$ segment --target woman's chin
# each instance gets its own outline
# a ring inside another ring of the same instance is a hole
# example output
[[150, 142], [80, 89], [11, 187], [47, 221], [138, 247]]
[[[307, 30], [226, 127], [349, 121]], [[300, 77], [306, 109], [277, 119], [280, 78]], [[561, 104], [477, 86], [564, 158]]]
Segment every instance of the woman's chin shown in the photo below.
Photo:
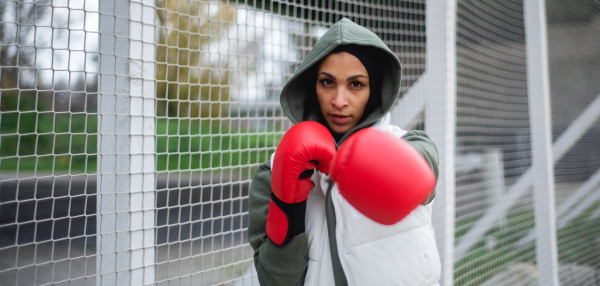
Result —
[[352, 128], [348, 126], [341, 126], [333, 124], [330, 124], [330, 128], [332, 132], [342, 135], [340, 134], [344, 134]]

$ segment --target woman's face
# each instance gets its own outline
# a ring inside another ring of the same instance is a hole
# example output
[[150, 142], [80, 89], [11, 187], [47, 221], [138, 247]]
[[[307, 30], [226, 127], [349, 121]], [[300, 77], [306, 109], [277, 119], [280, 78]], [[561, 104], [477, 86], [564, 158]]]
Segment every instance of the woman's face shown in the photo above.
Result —
[[322, 113], [327, 123], [333, 132], [340, 134], [345, 133], [357, 125], [364, 111], [370, 95], [369, 79], [367, 71], [358, 58], [351, 54], [346, 52], [340, 52], [329, 55], [323, 60], [318, 69], [316, 88], [317, 96]]

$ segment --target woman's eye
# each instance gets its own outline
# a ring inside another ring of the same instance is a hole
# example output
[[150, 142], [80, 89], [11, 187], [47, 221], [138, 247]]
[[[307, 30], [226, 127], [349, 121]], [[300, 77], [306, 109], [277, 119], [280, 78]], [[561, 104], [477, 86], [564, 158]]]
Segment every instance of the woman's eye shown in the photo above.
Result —
[[354, 81], [350, 83], [350, 86], [353, 88], [359, 88], [364, 86], [362, 82], [358, 81]]
[[321, 82], [323, 85], [329, 86], [333, 84], [333, 81], [329, 79], [322, 79]]

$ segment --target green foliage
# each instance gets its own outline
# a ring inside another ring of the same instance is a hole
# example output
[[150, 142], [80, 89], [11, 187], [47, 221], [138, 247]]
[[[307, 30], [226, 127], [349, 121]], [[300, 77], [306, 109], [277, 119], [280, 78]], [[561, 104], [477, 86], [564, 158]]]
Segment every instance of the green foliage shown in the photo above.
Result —
[[600, 261], [596, 258], [600, 250], [600, 244], [598, 240], [600, 236], [600, 217], [594, 216], [594, 212], [600, 209], [600, 202], [593, 204], [585, 211], [580, 215], [572, 220], [557, 232], [557, 238], [558, 255], [561, 262], [564, 263], [585, 264], [600, 269]]
[[236, 167], [246, 166], [266, 161], [281, 138], [281, 134], [256, 134], [242, 133], [214, 124], [205, 123], [197, 119], [166, 119], [162, 118], [157, 120], [157, 171], [192, 170], [213, 168]]
[[0, 104], [0, 171], [46, 171], [80, 173], [79, 172], [96, 172], [97, 132], [97, 114], [71, 113], [67, 112], [61, 113], [44, 111], [41, 101], [37, 101], [35, 95], [24, 92], [13, 91], [9, 92], [4, 91], [1, 95]]
[[[508, 266], [521, 262], [536, 265], [535, 240], [520, 246], [516, 244], [531, 231], [534, 231], [534, 215], [532, 210], [510, 213], [504, 222], [493, 228], [459, 260], [455, 263], [454, 284], [459, 285], [480, 285]], [[600, 246], [596, 241], [600, 234], [600, 218], [594, 216], [593, 212], [600, 208], [600, 203], [596, 203], [588, 208], [585, 212], [573, 219], [563, 227], [557, 229], [557, 243], [559, 263], [564, 264], [571, 263], [600, 268], [600, 262], [596, 259]], [[457, 227], [472, 225], [472, 221], [457, 221]]]
[[[95, 172], [97, 167], [97, 136], [98, 114], [41, 111], [41, 106], [36, 106], [36, 100], [28, 101], [19, 101], [19, 93], [2, 92], [1, 102], [2, 106], [0, 117], [0, 171], [12, 172], [17, 171], [52, 171], [62, 173]], [[158, 118], [156, 122], [157, 135], [156, 140], [156, 171], [190, 170], [209, 169], [229, 167], [244, 167], [266, 161], [281, 138], [281, 134], [267, 133], [254, 134], [244, 133], [198, 119]]]
[[[535, 250], [531, 244], [521, 248], [517, 247], [517, 242], [525, 236], [533, 228], [534, 220], [533, 213], [528, 211], [520, 212], [510, 213], [504, 222], [489, 230], [482, 240], [477, 243], [459, 260], [455, 264], [454, 283], [457, 285], [480, 285], [492, 277], [506, 266], [519, 262], [535, 263]], [[467, 221], [458, 221], [456, 226], [472, 226], [474, 218], [472, 218]], [[461, 237], [468, 230], [464, 229], [461, 233]]]
[[[157, 115], [170, 117], [215, 118], [226, 116], [229, 111], [230, 86], [229, 64], [227, 60], [221, 59], [215, 64], [216, 55], [208, 53], [209, 47], [227, 36], [230, 25], [236, 21], [236, 6], [227, 1], [217, 0], [206, 1], [190, 0], [156, 0], [156, 12], [159, 28], [156, 51], [156, 81]], [[212, 8], [218, 7], [216, 11]]]

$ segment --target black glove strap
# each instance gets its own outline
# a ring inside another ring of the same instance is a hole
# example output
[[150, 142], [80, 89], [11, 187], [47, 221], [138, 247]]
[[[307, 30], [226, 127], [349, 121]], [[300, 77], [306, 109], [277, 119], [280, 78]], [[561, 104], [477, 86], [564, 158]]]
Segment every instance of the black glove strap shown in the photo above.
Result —
[[305, 232], [305, 222], [306, 204], [307, 200], [302, 201], [297, 203], [293, 203], [289, 204], [282, 201], [278, 198], [271, 192], [271, 198], [274, 203], [286, 214], [288, 221], [288, 231], [286, 236], [286, 240], [291, 240], [295, 236], [301, 233]]

